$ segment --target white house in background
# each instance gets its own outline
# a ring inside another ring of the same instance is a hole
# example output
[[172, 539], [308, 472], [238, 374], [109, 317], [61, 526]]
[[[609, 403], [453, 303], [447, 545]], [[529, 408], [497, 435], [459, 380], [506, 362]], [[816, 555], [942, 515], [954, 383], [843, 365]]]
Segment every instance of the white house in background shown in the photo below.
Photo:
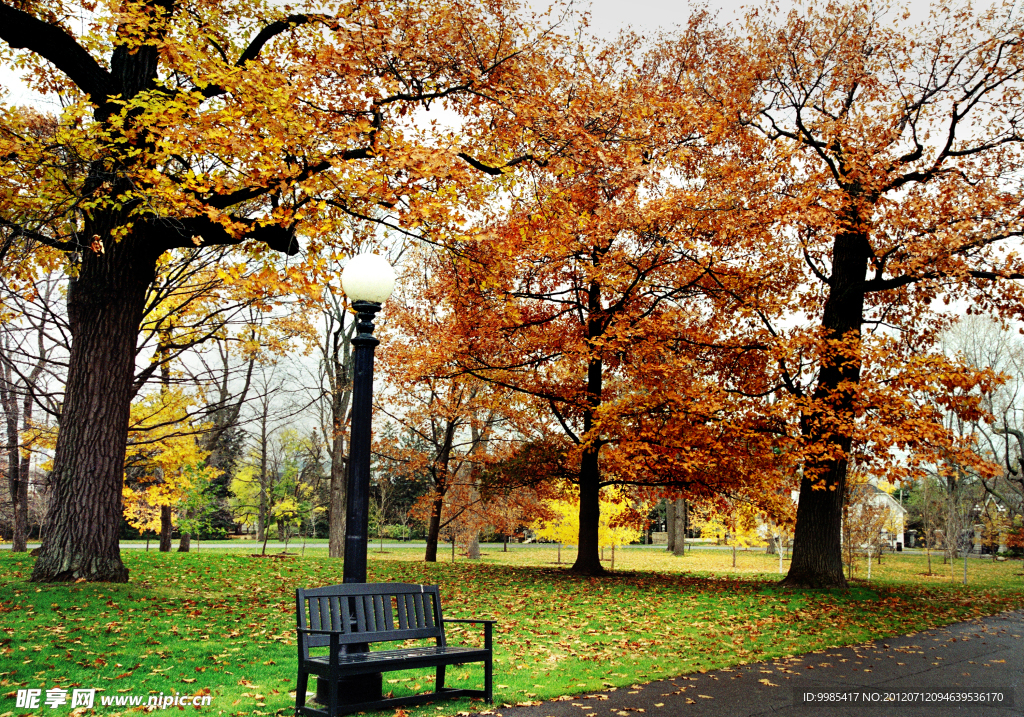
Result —
[[886, 517], [882, 535], [882, 543], [894, 550], [905, 545], [905, 525], [908, 512], [900, 503], [889, 494], [870, 482], [853, 487], [852, 507], [863, 504], [881, 508], [885, 513]]

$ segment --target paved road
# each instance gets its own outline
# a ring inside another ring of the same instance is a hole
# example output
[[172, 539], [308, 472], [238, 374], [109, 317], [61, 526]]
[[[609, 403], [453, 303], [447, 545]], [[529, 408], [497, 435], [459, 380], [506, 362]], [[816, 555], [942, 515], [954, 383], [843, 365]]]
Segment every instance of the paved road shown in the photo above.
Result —
[[[507, 717], [748, 717], [760, 716], [797, 717], [1007, 717], [1024, 714], [1024, 612], [1012, 612], [907, 636], [846, 648], [825, 650], [795, 657], [683, 677], [529, 706], [495, 706], [494, 713]], [[975, 700], [1000, 694], [1003, 701], [959, 701], [966, 695]], [[829, 695], [846, 700], [818, 701]], [[804, 700], [808, 693], [815, 701]]]

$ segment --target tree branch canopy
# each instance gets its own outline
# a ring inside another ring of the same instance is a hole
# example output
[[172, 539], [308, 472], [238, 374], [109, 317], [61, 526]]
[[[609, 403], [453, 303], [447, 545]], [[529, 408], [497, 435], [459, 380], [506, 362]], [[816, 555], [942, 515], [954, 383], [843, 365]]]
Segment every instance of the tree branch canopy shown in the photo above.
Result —
[[87, 95], [95, 105], [104, 105], [111, 94], [116, 94], [112, 77], [75, 39], [58, 27], [41, 20], [0, 0], [0, 36], [11, 48], [26, 49], [44, 58], [58, 68]]
[[262, 225], [249, 221], [245, 221], [249, 226], [245, 232], [239, 235], [229, 233], [224, 226], [205, 217], [191, 217], [177, 220], [150, 219], [147, 223], [147, 236], [164, 248], [191, 248], [200, 243], [206, 245], [237, 245], [247, 240], [252, 240], [262, 242], [272, 249], [290, 256], [297, 254], [299, 247], [294, 230], [276, 225]]

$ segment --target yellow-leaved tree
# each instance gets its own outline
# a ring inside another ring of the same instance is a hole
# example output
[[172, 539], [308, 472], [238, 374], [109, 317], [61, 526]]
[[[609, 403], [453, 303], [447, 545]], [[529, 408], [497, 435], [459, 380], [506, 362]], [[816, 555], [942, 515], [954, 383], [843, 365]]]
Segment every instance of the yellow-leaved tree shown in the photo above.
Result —
[[736, 567], [736, 557], [737, 549], [764, 545], [765, 541], [758, 531], [760, 515], [756, 507], [749, 503], [723, 499], [712, 504], [696, 507], [693, 512], [692, 526], [700, 530], [702, 538], [712, 537], [720, 544], [731, 545], [733, 554], [732, 567]]
[[202, 500], [201, 490], [220, 474], [218, 470], [205, 464], [209, 452], [200, 447], [195, 429], [187, 421], [196, 397], [178, 387], [163, 387], [133, 404], [131, 411], [129, 439], [126, 455], [125, 485], [123, 490], [125, 519], [134, 527], [143, 532], [151, 530], [160, 532], [160, 551], [170, 551], [172, 528], [177, 510], [179, 520], [188, 518]]
[[[562, 544], [576, 545], [579, 537], [579, 496], [571, 496], [565, 499], [545, 501], [545, 506], [553, 517], [535, 522], [532, 527], [538, 539], [556, 542], [559, 547], [558, 562], [561, 562], [560, 553]], [[600, 501], [600, 518], [598, 534], [598, 543], [600, 548], [611, 547], [632, 543], [638, 540], [642, 530], [627, 522], [630, 512], [630, 505], [622, 500], [615, 501], [602, 497]]]

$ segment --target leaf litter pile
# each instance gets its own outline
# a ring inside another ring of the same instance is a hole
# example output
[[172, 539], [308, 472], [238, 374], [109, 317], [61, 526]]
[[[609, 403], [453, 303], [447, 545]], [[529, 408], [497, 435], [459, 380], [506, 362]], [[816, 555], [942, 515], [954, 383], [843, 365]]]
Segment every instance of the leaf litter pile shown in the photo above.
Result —
[[[876, 569], [880, 580], [842, 592], [782, 590], [775, 585], [771, 556], [747, 555], [731, 573], [726, 552], [708, 551], [676, 559], [655, 551], [620, 551], [615, 574], [603, 579], [578, 578], [553, 565], [553, 550], [517, 550], [489, 555], [483, 562], [421, 563], [418, 550], [371, 555], [369, 580], [440, 584], [446, 617], [495, 618], [495, 704], [521, 704], [788, 655], [914, 632], [958, 620], [1024, 607], [1024, 584], [1018, 563], [988, 564], [974, 568], [976, 587], [961, 588], [951, 581], [917, 580], [919, 559], [903, 555]], [[14, 708], [17, 689], [96, 688], [98, 695], [210, 694], [209, 714], [292, 714], [295, 683], [295, 588], [341, 583], [341, 563], [320, 555], [266, 561], [232, 552], [163, 553], [128, 550], [122, 554], [131, 574], [130, 584], [28, 584], [33, 560], [23, 555], [0, 555], [0, 717], [28, 713]], [[385, 673], [385, 690], [397, 695], [433, 689], [432, 671]], [[483, 702], [461, 700], [419, 708], [411, 713], [449, 714], [487, 709]], [[482, 666], [448, 668], [448, 685], [482, 684]], [[482, 628], [478, 625], [448, 628], [450, 643], [481, 644]], [[99, 707], [97, 713], [119, 714], [116, 707]], [[43, 707], [37, 714], [65, 712]]]

